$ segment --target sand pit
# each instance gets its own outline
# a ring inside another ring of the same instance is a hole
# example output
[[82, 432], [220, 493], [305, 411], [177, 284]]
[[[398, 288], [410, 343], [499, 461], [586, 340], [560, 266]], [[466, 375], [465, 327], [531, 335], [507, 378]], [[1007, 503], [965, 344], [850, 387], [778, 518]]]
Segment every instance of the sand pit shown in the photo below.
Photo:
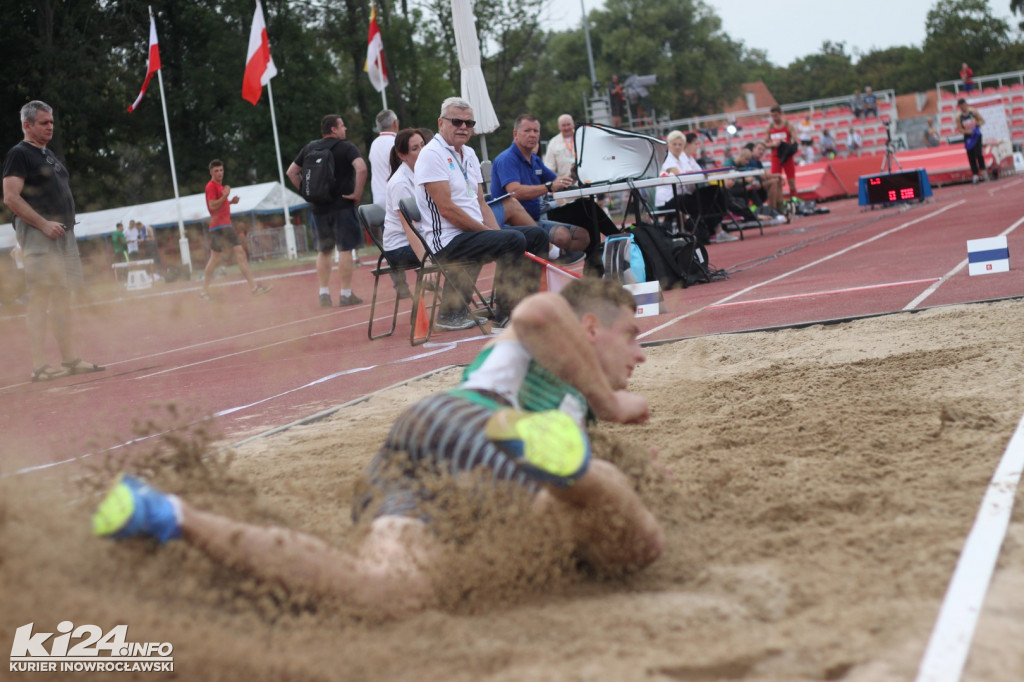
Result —
[[[961, 548], [993, 472], [1024, 409], [1024, 301], [1007, 301], [895, 315], [824, 327], [697, 339], [654, 347], [632, 384], [651, 399], [653, 417], [645, 426], [597, 426], [596, 449], [622, 463], [664, 525], [669, 541], [665, 555], [646, 571], [617, 579], [592, 576], [510, 526], [482, 541], [497, 590], [466, 582], [451, 585], [440, 607], [395, 622], [261, 583], [214, 563], [181, 542], [159, 548], [147, 542], [109, 543], [90, 537], [87, 520], [94, 500], [78, 466], [0, 480], [0, 641], [11, 644], [16, 627], [34, 621], [37, 631], [53, 632], [60, 621], [129, 626], [129, 641], [173, 643], [174, 679], [267, 680], [741, 680], [750, 681], [835, 680], [877, 682], [913, 679]], [[246, 444], [229, 458], [199, 459], [207, 449], [201, 433], [155, 463], [149, 475], [201, 506], [257, 523], [284, 523], [344, 547], [357, 535], [348, 517], [353, 487], [397, 412], [415, 399], [455, 384], [457, 372], [451, 371], [384, 393], [319, 422]], [[992, 682], [1024, 678], [1024, 508], [1019, 498], [963, 679]], [[32, 679], [101, 679], [97, 674], [32, 674]], [[648, 466], [651, 446], [669, 478]], [[172, 677], [140, 672], [140, 680]]]

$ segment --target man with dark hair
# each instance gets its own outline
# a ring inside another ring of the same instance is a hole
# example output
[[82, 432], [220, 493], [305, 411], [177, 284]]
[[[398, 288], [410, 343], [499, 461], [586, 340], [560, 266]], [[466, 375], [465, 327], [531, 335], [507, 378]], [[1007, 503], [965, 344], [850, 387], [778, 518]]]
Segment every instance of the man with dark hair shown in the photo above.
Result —
[[794, 158], [797, 148], [796, 140], [797, 136], [793, 124], [785, 119], [780, 106], [776, 105], [770, 109], [771, 120], [767, 129], [764, 143], [773, 150], [771, 161], [771, 174], [784, 174], [789, 187], [791, 200], [797, 197], [797, 190], [795, 176], [795, 163]]
[[238, 203], [239, 197], [231, 195], [231, 187], [223, 184], [224, 164], [220, 159], [213, 159], [209, 164], [210, 179], [205, 190], [206, 202], [211, 216], [210, 220], [209, 235], [210, 256], [204, 271], [204, 278], [201, 296], [204, 300], [214, 300], [209, 288], [223, 259], [224, 250], [231, 251], [242, 275], [250, 285], [251, 295], [256, 296], [269, 292], [272, 287], [256, 283], [249, 266], [247, 255], [232, 224], [230, 214], [230, 205]]
[[[130, 476], [120, 477], [93, 517], [94, 534], [119, 539], [141, 535], [165, 542], [180, 537], [220, 562], [262, 579], [396, 616], [435, 604], [444, 543], [454, 541], [443, 532], [445, 502], [480, 506], [496, 494], [511, 494], [527, 504], [506, 506], [507, 514], [554, 518], [565, 528], [563, 553], [574, 552], [598, 569], [615, 573], [647, 566], [661, 555], [665, 541], [661, 525], [640, 499], [626, 475], [610, 462], [591, 456], [585, 425], [589, 413], [622, 424], [641, 423], [649, 417], [647, 399], [626, 389], [634, 368], [646, 358], [639, 343], [633, 296], [614, 281], [589, 278], [571, 283], [560, 294], [544, 293], [528, 297], [513, 311], [511, 326], [487, 346], [466, 371], [459, 388], [426, 398], [409, 408], [398, 418], [368, 470], [367, 490], [353, 501], [353, 516], [370, 525], [356, 552], [334, 548], [317, 538], [287, 528], [258, 526], [199, 510], [174, 495], [165, 494]], [[445, 499], [431, 483], [450, 479], [452, 500]]]
[[956, 129], [962, 136], [972, 174], [972, 180], [976, 185], [985, 169], [984, 153], [981, 127], [985, 122], [983, 117], [976, 109], [972, 108], [964, 98], [960, 98], [957, 103], [958, 109], [956, 123]]
[[[531, 114], [521, 114], [514, 123], [512, 145], [495, 157], [491, 173], [491, 189], [495, 195], [508, 194], [521, 204], [532, 222], [547, 232], [550, 242], [566, 252], [566, 262], [576, 262], [584, 257], [582, 253], [573, 256], [572, 252], [582, 252], [589, 244], [589, 236], [585, 228], [570, 224], [543, 219], [542, 214], [547, 208], [543, 200], [549, 192], [564, 189], [574, 183], [568, 175], [560, 177], [547, 167], [535, 152], [540, 140], [540, 122]], [[492, 207], [499, 223], [506, 223], [503, 207], [499, 204]], [[547, 259], [548, 253], [536, 254]]]
[[[100, 371], [103, 367], [82, 360], [75, 355], [70, 312], [70, 291], [83, 285], [83, 275], [77, 242], [73, 230], [75, 222], [75, 202], [70, 188], [68, 170], [47, 146], [54, 134], [53, 108], [38, 99], [26, 104], [19, 110], [24, 139], [12, 148], [5, 157], [3, 167], [3, 202], [13, 214], [17, 240], [23, 255], [25, 278], [29, 297], [26, 321], [33, 367], [31, 377], [33, 381], [47, 381], [64, 375]], [[50, 367], [45, 361], [44, 339], [48, 318], [52, 326], [62, 359], [60, 368]]]
[[301, 178], [303, 161], [311, 152], [329, 150], [334, 162], [334, 186], [330, 202], [311, 203], [318, 251], [316, 268], [319, 287], [319, 303], [321, 307], [333, 307], [328, 286], [332, 264], [331, 258], [336, 246], [339, 252], [338, 267], [340, 286], [339, 306], [344, 307], [358, 304], [363, 302], [351, 289], [355, 262], [347, 255], [362, 243], [362, 233], [355, 210], [362, 195], [366, 180], [367, 168], [356, 147], [346, 140], [346, 127], [340, 115], [328, 114], [321, 121], [321, 139], [312, 141], [301, 150], [285, 173], [296, 188], [301, 190]]

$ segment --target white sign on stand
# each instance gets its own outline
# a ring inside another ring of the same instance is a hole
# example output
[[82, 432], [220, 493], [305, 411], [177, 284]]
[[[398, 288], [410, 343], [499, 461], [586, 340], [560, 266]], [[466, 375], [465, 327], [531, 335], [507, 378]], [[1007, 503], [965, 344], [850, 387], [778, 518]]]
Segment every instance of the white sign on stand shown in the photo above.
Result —
[[637, 304], [636, 317], [643, 317], [652, 316], [665, 313], [664, 298], [658, 281], [647, 282], [623, 285], [625, 289], [629, 290], [633, 294]]
[[989, 274], [1009, 271], [1009, 259], [1007, 237], [1003, 236], [979, 239], [967, 241], [968, 261], [968, 270], [970, 276]]

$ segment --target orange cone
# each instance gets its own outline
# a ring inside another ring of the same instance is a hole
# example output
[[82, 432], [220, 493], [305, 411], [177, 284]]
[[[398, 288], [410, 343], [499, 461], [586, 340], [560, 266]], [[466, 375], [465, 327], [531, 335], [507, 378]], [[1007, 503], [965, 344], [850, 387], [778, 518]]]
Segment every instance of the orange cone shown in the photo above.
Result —
[[414, 325], [414, 341], [424, 340], [428, 337], [430, 329], [430, 321], [426, 311], [422, 296], [417, 297], [417, 305], [414, 312], [415, 316]]

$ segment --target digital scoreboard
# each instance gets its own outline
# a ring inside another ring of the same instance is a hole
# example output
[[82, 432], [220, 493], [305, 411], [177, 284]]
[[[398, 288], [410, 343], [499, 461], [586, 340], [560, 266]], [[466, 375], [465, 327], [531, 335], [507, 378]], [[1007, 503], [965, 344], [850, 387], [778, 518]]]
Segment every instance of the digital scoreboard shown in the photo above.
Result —
[[860, 177], [859, 187], [860, 205], [886, 205], [900, 202], [921, 201], [933, 194], [924, 169], [917, 169], [903, 172], [885, 173]]

